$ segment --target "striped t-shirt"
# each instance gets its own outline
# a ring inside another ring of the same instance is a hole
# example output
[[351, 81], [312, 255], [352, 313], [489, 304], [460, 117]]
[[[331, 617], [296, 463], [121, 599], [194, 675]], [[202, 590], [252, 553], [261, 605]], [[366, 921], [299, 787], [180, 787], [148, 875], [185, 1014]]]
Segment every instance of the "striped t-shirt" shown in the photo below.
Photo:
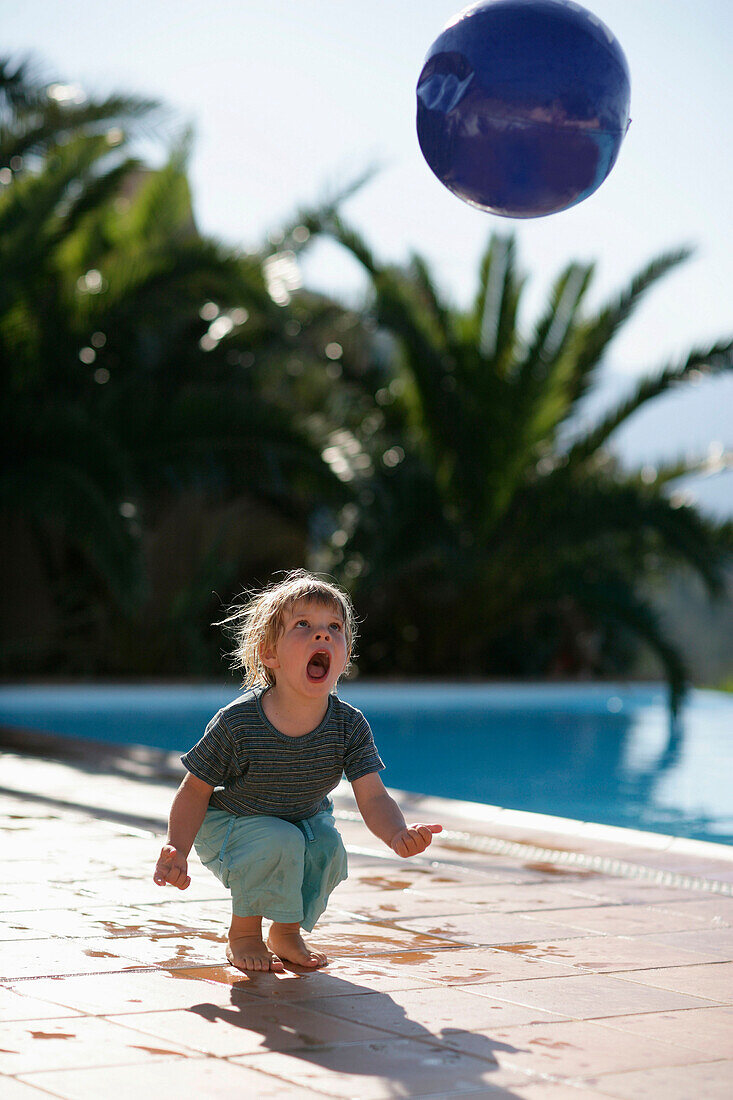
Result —
[[332, 694], [324, 718], [317, 728], [302, 736], [292, 737], [281, 733], [266, 718], [260, 701], [266, 688], [258, 687], [248, 691], [218, 712], [209, 723], [201, 740], [181, 758], [186, 768], [199, 779], [215, 787], [209, 806], [242, 816], [268, 815], [294, 821], [309, 817], [328, 806], [328, 795], [338, 784], [344, 772], [349, 782], [384, 768], [367, 721], [361, 712]]

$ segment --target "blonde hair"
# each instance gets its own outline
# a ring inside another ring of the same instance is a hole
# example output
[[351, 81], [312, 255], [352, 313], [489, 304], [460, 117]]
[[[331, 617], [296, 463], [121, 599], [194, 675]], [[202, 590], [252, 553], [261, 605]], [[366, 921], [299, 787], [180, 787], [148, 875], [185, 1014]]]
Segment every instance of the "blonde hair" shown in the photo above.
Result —
[[334, 583], [301, 569], [287, 572], [283, 579], [258, 592], [245, 592], [241, 601], [231, 608], [226, 618], [218, 622], [233, 639], [234, 645], [230, 655], [232, 667], [244, 670], [243, 687], [250, 688], [258, 685], [275, 686], [275, 674], [262, 662], [262, 653], [276, 644], [283, 631], [285, 618], [297, 601], [309, 600], [334, 609], [343, 620], [348, 660], [345, 672], [349, 669], [354, 650], [357, 628], [355, 612], [349, 595]]

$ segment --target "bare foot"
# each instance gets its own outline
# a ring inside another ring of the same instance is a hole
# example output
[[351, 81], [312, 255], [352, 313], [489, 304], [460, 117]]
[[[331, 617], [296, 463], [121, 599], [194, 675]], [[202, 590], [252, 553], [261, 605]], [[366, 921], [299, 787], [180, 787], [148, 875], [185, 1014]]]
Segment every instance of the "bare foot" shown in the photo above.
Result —
[[310, 950], [300, 934], [300, 928], [296, 925], [272, 923], [269, 933], [267, 946], [282, 960], [313, 969], [327, 965], [328, 961], [327, 957], [321, 953]]
[[261, 937], [256, 935], [236, 937], [230, 937], [228, 943], [226, 954], [231, 965], [242, 971], [283, 971], [283, 965], [279, 958], [275, 958], [267, 948]]

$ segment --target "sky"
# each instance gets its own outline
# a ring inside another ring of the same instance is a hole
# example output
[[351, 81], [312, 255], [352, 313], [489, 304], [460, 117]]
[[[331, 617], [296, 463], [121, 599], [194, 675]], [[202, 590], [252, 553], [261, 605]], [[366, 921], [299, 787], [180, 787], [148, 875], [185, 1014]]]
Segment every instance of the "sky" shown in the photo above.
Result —
[[[571, 259], [596, 262], [596, 272], [588, 303], [596, 306], [611, 296], [654, 256], [687, 243], [695, 248], [694, 257], [657, 285], [614, 343], [603, 376], [614, 391], [733, 331], [733, 143], [730, 139], [733, 79], [728, 47], [733, 38], [733, 3], [719, 0], [593, 0], [589, 5], [617, 36], [631, 70], [631, 125], [612, 173], [596, 193], [574, 208], [545, 218], [515, 221], [473, 210], [442, 187], [422, 158], [415, 132], [415, 87], [427, 49], [462, 4], [459, 0], [191, 0], [115, 0], [91, 5], [85, 0], [2, 0], [2, 54], [16, 58], [32, 55], [49, 79], [80, 84], [90, 96], [120, 91], [161, 99], [171, 110], [174, 128], [194, 127], [190, 171], [198, 229], [236, 247], [255, 247], [300, 207], [315, 205], [374, 165], [378, 174], [343, 207], [343, 213], [366, 237], [381, 260], [400, 262], [416, 251], [428, 260], [440, 289], [457, 305], [468, 304], [475, 290], [479, 260], [492, 230], [516, 233], [520, 265], [529, 277], [521, 318], [528, 325], [543, 304], [553, 277]], [[704, 381], [680, 412], [680, 422], [698, 423], [693, 448], [705, 435], [733, 449], [733, 378]], [[318, 244], [303, 265], [308, 285], [354, 299], [365, 285], [356, 264], [332, 245]], [[729, 485], [733, 514], [733, 474], [716, 479]]]

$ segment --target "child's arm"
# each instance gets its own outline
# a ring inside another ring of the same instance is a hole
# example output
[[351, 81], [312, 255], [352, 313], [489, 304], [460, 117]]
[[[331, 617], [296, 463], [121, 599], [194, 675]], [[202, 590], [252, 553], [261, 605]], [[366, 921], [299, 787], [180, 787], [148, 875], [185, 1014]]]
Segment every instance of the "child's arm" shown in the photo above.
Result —
[[187, 773], [174, 798], [169, 817], [169, 823], [167, 840], [161, 851], [154, 874], [154, 880], [157, 885], [163, 886], [167, 884], [185, 890], [191, 881], [187, 871], [187, 858], [196, 835], [203, 821], [214, 787], [197, 778], [191, 773]]
[[426, 849], [432, 841], [432, 834], [442, 832], [442, 826], [437, 824], [428, 825], [420, 823], [407, 826], [404, 818], [397, 804], [388, 793], [376, 771], [353, 781], [352, 787], [359, 810], [367, 827], [396, 853], [404, 858], [418, 854]]

